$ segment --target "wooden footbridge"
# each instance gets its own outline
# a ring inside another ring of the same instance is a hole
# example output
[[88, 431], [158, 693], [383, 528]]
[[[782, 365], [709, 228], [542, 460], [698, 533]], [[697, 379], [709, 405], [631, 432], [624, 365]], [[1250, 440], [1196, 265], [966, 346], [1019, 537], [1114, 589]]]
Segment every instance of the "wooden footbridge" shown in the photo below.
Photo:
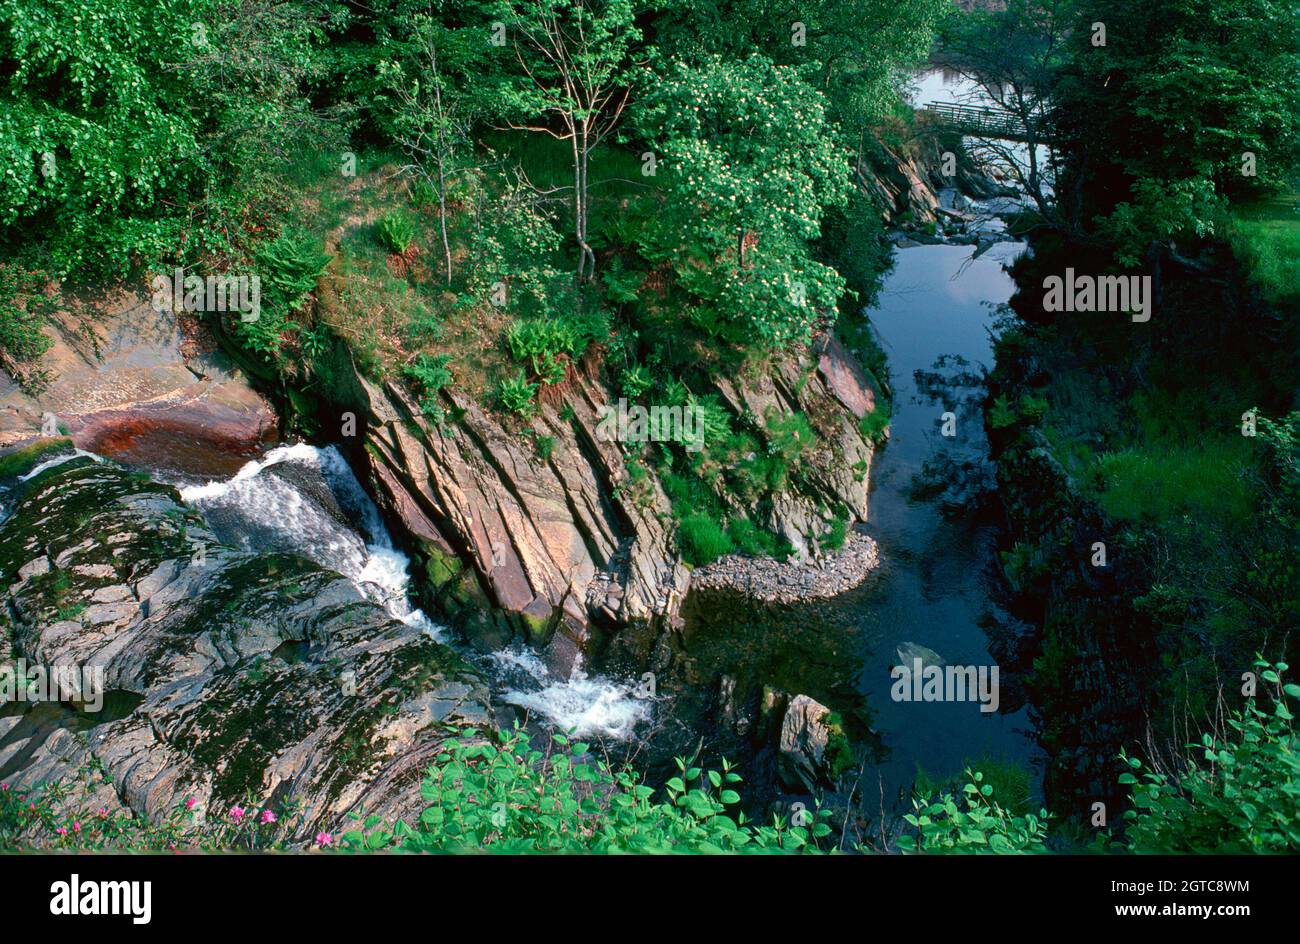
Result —
[[[1014, 113], [998, 107], [933, 102], [922, 106], [921, 110], [931, 115], [939, 122], [963, 134], [987, 138], [999, 138], [1024, 142], [1030, 139], [1030, 129], [1024, 120]], [[1052, 136], [1048, 128], [1038, 125], [1033, 128], [1033, 138], [1037, 143], [1052, 144]]]

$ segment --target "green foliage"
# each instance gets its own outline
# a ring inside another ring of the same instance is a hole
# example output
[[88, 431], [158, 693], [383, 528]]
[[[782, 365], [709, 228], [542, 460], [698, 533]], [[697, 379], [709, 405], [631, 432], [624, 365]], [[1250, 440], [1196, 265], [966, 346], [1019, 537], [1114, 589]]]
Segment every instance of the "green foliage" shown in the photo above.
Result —
[[1228, 730], [1218, 737], [1208, 733], [1190, 749], [1189, 768], [1174, 776], [1148, 768], [1139, 758], [1122, 755], [1130, 769], [1121, 775], [1120, 782], [1132, 786], [1134, 808], [1126, 813], [1126, 838], [1131, 849], [1152, 853], [1279, 853], [1300, 851], [1300, 755], [1288, 700], [1300, 698], [1300, 686], [1283, 682], [1286, 664], [1271, 665], [1261, 660], [1256, 662], [1261, 680], [1273, 688], [1273, 703], [1267, 710], [1249, 698], [1244, 710], [1227, 718]]
[[896, 75], [920, 63], [933, 46], [935, 28], [951, 7], [943, 0], [813, 0], [799, 6], [797, 21], [807, 27], [804, 45], [792, 44], [788, 16], [777, 14], [767, 0], [654, 0], [656, 47], [664, 59], [700, 60], [712, 55], [739, 60], [754, 50], [796, 70], [805, 80], [826, 92], [836, 118], [852, 138], [890, 112], [896, 101]]
[[414, 243], [416, 232], [416, 222], [406, 213], [400, 209], [387, 212], [376, 224], [376, 235], [381, 245], [390, 252], [404, 256]]
[[537, 409], [533, 399], [540, 384], [529, 382], [522, 367], [515, 376], [502, 378], [499, 389], [499, 398], [503, 408], [529, 419]]
[[548, 462], [553, 454], [556, 443], [556, 437], [551, 435], [535, 434], [533, 437], [534, 448], [537, 456], [542, 462]]
[[94, 762], [80, 769], [76, 778], [53, 781], [28, 790], [0, 782], [0, 850], [37, 849], [67, 851], [174, 851], [183, 848], [210, 851], [245, 851], [286, 850], [292, 838], [301, 829], [302, 813], [300, 806], [260, 803], [250, 795], [219, 811], [208, 811], [192, 796], [156, 823], [126, 810], [80, 809], [73, 805], [85, 781], [108, 783], [108, 777]]
[[564, 355], [571, 361], [579, 360], [591, 344], [604, 342], [609, 337], [609, 320], [603, 312], [563, 317], [539, 318], [515, 321], [507, 330], [506, 343], [513, 359], [528, 366], [532, 374], [544, 383], [557, 383], [565, 377], [565, 369], [559, 355]]
[[798, 461], [802, 455], [816, 444], [817, 437], [804, 413], [795, 412], [784, 416], [769, 415], [766, 420], [766, 427], [769, 437], [769, 448], [788, 464], [792, 464]]
[[[490, 176], [483, 173], [466, 175], [464, 199], [470, 204], [470, 229], [467, 239], [467, 288], [474, 298], [489, 298], [499, 285], [508, 285], [511, 305], [533, 308], [547, 315], [555, 314], [572, 296], [571, 281], [569, 291], [553, 293], [549, 289], [560, 288], [562, 275], [555, 266], [562, 240], [538, 195], [522, 180], [503, 175]], [[574, 310], [570, 303], [565, 310]]]
[[302, 230], [286, 226], [276, 238], [260, 245], [255, 252], [255, 274], [261, 281], [260, 311], [254, 319], [246, 320], [238, 313], [233, 314], [231, 322], [235, 336], [244, 348], [270, 363], [279, 363], [284, 343], [301, 327], [292, 317], [305, 306], [320, 276], [328, 266], [332, 257], [321, 249], [315, 239]]
[[1282, 195], [1235, 207], [1229, 239], [1237, 256], [1242, 259], [1250, 276], [1261, 288], [1267, 302], [1281, 308], [1293, 308], [1300, 304], [1300, 282], [1294, 277], [1300, 266], [1300, 197], [1292, 190]]
[[760, 527], [747, 518], [734, 516], [727, 525], [726, 534], [739, 552], [752, 556], [786, 557], [792, 550], [784, 540]]
[[764, 56], [754, 55], [738, 63], [713, 56], [698, 65], [674, 62], [638, 105], [639, 128], [665, 158], [668, 169], [663, 186], [669, 198], [640, 234], [639, 250], [651, 261], [671, 261], [680, 285], [700, 302], [689, 314], [701, 330], [739, 344], [778, 348], [805, 339], [819, 315], [834, 308], [844, 289], [844, 280], [832, 269], [810, 258], [807, 242], [818, 238], [824, 208], [845, 203], [849, 189], [849, 162], [826, 115], [826, 102], [819, 92], [802, 81], [794, 68], [777, 66]]
[[733, 543], [727, 532], [717, 520], [704, 511], [685, 515], [680, 521], [678, 527], [678, 541], [683, 557], [687, 563], [693, 566], [702, 566], [734, 550]]
[[444, 412], [437, 402], [437, 396], [440, 390], [452, 382], [452, 375], [447, 366], [451, 359], [450, 355], [429, 356], [421, 353], [414, 361], [405, 367], [403, 373], [412, 382], [420, 396], [421, 413], [437, 420], [443, 419]]
[[663, 800], [627, 770], [614, 770], [591, 754], [587, 744], [552, 735], [554, 750], [537, 750], [526, 733], [516, 729], [493, 738], [466, 731], [446, 741], [420, 787], [424, 808], [416, 823], [389, 828], [374, 816], [342, 836], [344, 847], [361, 851], [394, 847], [411, 852], [488, 851], [502, 853], [644, 853], [771, 852], [816, 851], [818, 842], [831, 832], [820, 809], [810, 825], [790, 825], [778, 817], [769, 825], [753, 825], [738, 810], [740, 777], [725, 760], [720, 771], [691, 766], [682, 758], [677, 759], [679, 774], [668, 781]]
[[[1294, 64], [1298, 26], [1289, 0], [1261, 0], [1247, 8], [1232, 0], [1170, 3], [1165, 0], [1136, 0], [1117, 6], [1105, 0], [1076, 0], [1066, 44], [1069, 60], [1054, 95], [1065, 138], [1066, 174], [1058, 193], [1078, 192], [1077, 209], [1108, 217], [1113, 206], [1132, 200], [1132, 206], [1113, 226], [1127, 243], [1126, 258], [1137, 258], [1135, 243], [1147, 235], [1142, 212], [1154, 212], [1153, 232], [1193, 232], [1208, 219], [1198, 208], [1213, 194], [1233, 197], [1289, 183], [1296, 166], [1300, 83]], [[1106, 46], [1093, 47], [1091, 23], [1106, 23]], [[1254, 157], [1255, 177], [1242, 172], [1246, 152]]]
[[833, 551], [842, 548], [847, 538], [847, 518], [836, 516], [830, 526], [820, 539], [820, 544], [823, 549]]
[[915, 832], [897, 836], [898, 847], [907, 851], [934, 853], [974, 853], [1018, 854], [1047, 852], [1045, 842], [1050, 816], [1045, 809], [1036, 814], [1015, 815], [994, 799], [994, 786], [985, 781], [984, 773], [967, 769], [967, 781], [957, 796], [947, 791], [932, 800], [914, 799], [912, 812], [903, 817]]
[[633, 365], [622, 372], [621, 379], [622, 394], [630, 400], [638, 399], [654, 386], [654, 380], [647, 368], [642, 365]]
[[14, 376], [26, 386], [39, 389], [45, 373], [33, 365], [48, 349], [53, 341], [42, 330], [59, 306], [58, 294], [47, 295], [45, 289], [48, 278], [45, 272], [28, 270], [14, 263], [0, 262], [0, 357]]
[[1099, 218], [1098, 233], [1114, 246], [1116, 260], [1123, 266], [1132, 267], [1141, 263], [1149, 246], [1154, 242], [1194, 242], [1214, 236], [1223, 216], [1224, 203], [1215, 193], [1213, 182], [1203, 177], [1183, 180], [1141, 179], [1132, 184], [1132, 200], [1118, 203], [1108, 217]]
[[0, 76], [7, 107], [0, 111], [0, 162], [5, 168], [5, 186], [0, 189], [0, 225], [8, 229], [3, 241], [30, 256], [45, 256], [55, 274], [120, 275], [182, 252], [228, 251], [243, 227], [246, 202], [305, 140], [324, 144], [327, 124], [309, 107], [299, 85], [314, 73], [320, 9], [309, 4], [210, 5], [206, 0], [117, 0], [90, 6], [76, 0], [20, 1], [0, 6]]
[[286, 226], [275, 239], [259, 246], [255, 254], [257, 274], [262, 278], [262, 305], [280, 309], [290, 313], [298, 311], [306, 300], [306, 296], [315, 289], [317, 280], [327, 267], [332, 257], [321, 248], [318, 241], [301, 229]]
[[1166, 521], [1177, 516], [1192, 515], [1203, 522], [1241, 520], [1250, 514], [1255, 502], [1245, 472], [1248, 447], [1241, 436], [1235, 439], [1215, 437], [1181, 449], [1172, 447], [1158, 449], [1137, 447], [1105, 453], [1097, 458], [1095, 468], [1100, 487], [1099, 498], [1102, 506], [1111, 517], [1134, 521]]

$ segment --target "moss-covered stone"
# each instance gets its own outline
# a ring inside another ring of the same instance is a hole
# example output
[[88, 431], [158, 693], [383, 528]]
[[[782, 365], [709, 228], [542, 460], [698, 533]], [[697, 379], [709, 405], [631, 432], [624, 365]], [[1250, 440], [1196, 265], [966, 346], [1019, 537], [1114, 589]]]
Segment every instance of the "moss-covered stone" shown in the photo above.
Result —
[[0, 453], [0, 482], [12, 479], [26, 473], [40, 462], [61, 452], [70, 450], [74, 448], [72, 441], [65, 437], [55, 437], [41, 440], [5, 451]]

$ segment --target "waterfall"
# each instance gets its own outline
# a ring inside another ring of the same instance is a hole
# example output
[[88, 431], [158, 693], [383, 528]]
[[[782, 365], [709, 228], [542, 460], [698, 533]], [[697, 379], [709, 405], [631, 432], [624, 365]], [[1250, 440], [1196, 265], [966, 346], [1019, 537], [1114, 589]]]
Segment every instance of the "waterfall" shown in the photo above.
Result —
[[[199, 509], [222, 542], [252, 552], [277, 551], [299, 553], [353, 580], [368, 597], [383, 605], [391, 615], [445, 643], [449, 631], [410, 603], [410, 558], [395, 547], [379, 512], [337, 448], [298, 444], [276, 447], [258, 459], [249, 461], [229, 479], [178, 485], [182, 499]], [[632, 738], [637, 725], [650, 717], [652, 701], [636, 696], [634, 684], [589, 675], [578, 665], [567, 679], [555, 677], [533, 651], [515, 647], [484, 657], [466, 654], [486, 668], [501, 701], [525, 709], [560, 730], [582, 736], [598, 735], [618, 739]]]

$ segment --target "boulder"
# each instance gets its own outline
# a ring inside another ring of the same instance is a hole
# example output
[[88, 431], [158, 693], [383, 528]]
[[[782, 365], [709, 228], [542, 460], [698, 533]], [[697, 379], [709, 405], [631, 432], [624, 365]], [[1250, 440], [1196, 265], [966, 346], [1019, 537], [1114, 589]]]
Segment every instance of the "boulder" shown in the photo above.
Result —
[[[210, 471], [183, 467], [190, 454], [209, 456], [215, 451], [229, 453], [232, 472], [260, 445], [272, 439], [278, 422], [272, 408], [249, 384], [239, 369], [208, 340], [204, 327], [192, 318], [155, 310], [146, 294], [119, 289], [68, 299], [68, 310], [57, 315], [46, 331], [53, 343], [39, 363], [49, 376], [48, 385], [36, 396], [22, 390], [0, 371], [0, 447], [50, 434], [49, 418], [81, 448], [101, 454], [153, 463], [160, 459], [177, 463], [179, 471]], [[206, 448], [186, 448], [188, 442], [203, 444]]]
[[811, 792], [820, 784], [827, 781], [829, 773], [827, 755], [832, 732], [823, 722], [830, 713], [828, 708], [805, 695], [799, 694], [789, 700], [780, 726], [778, 771], [782, 781], [786, 786]]

